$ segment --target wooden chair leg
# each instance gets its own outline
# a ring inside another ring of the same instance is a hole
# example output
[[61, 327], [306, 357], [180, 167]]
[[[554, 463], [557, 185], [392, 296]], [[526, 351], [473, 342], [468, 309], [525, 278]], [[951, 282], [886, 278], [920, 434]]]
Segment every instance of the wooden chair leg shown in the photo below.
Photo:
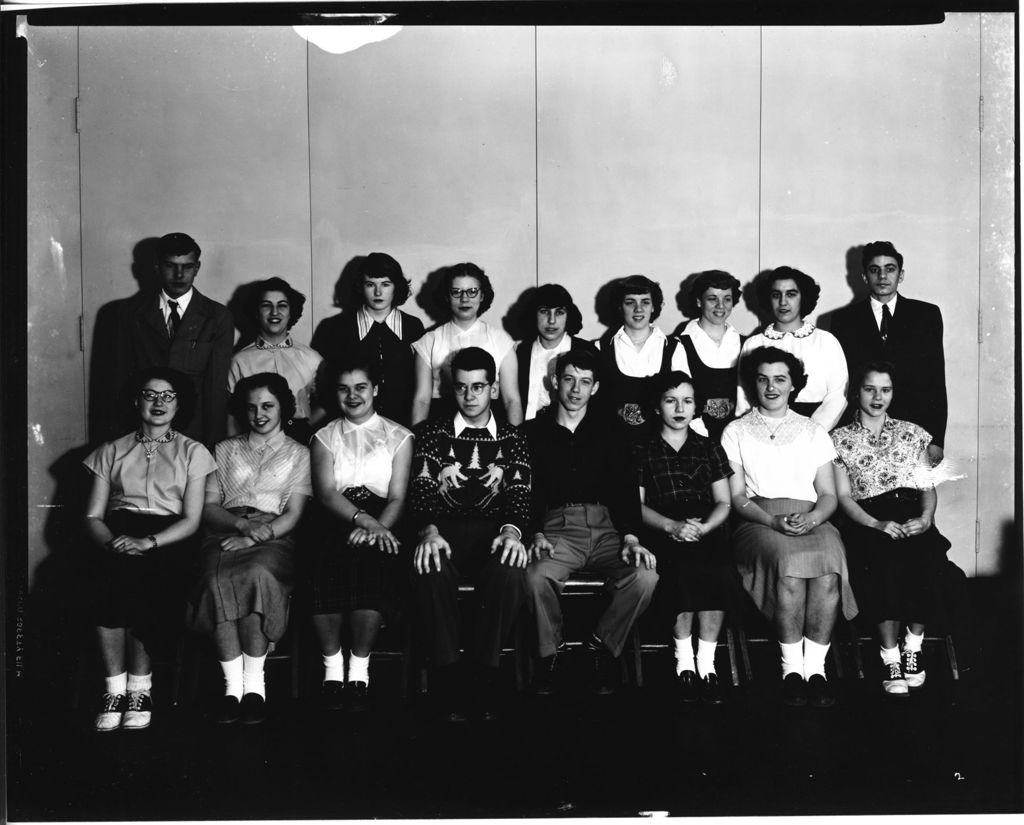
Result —
[[748, 681], [752, 680], [753, 676], [749, 653], [749, 650], [745, 631], [742, 626], [737, 625], [737, 633], [744, 671], [744, 678]]
[[[635, 623], [627, 639], [627, 645], [631, 650], [633, 662], [634, 682], [637, 688], [643, 687], [642, 656], [642, 647], [640, 639], [638, 627]], [[623, 671], [628, 680], [628, 669], [625, 663], [625, 657], [623, 657]]]
[[848, 621], [847, 624], [850, 634], [855, 666], [858, 679], [863, 680], [864, 674], [862, 654], [859, 634], [856, 627], [853, 623]]
[[945, 637], [945, 646], [951, 669], [953, 680], [959, 681], [959, 671], [956, 653], [952, 635], [948, 633]]
[[726, 627], [726, 643], [730, 665], [732, 681], [733, 687], [739, 687], [740, 683], [735, 640], [733, 632], [730, 627]]
[[832, 658], [837, 678], [844, 678], [844, 669], [838, 644], [833, 643], [830, 646], [829, 652]]

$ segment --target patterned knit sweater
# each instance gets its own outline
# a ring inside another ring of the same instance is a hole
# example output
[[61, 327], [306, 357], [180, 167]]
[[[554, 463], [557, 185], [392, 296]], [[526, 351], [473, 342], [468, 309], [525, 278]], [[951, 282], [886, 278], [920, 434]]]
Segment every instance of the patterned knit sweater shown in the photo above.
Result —
[[531, 473], [529, 452], [526, 440], [515, 427], [507, 423], [498, 423], [496, 439], [484, 428], [467, 428], [455, 437], [453, 417], [447, 417], [421, 423], [415, 430], [415, 449], [409, 491], [410, 514], [415, 527], [420, 528], [440, 518], [458, 518], [462, 516], [480, 516], [493, 519], [501, 524], [512, 524], [525, 533], [529, 520], [531, 489]]

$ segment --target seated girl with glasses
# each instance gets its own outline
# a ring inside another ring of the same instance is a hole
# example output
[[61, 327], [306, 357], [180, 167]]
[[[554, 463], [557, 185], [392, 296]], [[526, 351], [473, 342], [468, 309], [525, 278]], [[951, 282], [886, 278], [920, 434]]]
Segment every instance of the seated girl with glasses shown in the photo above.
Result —
[[132, 403], [138, 417], [138, 429], [97, 448], [83, 462], [92, 475], [92, 487], [86, 512], [85, 531], [93, 546], [83, 587], [88, 609], [96, 625], [106, 684], [102, 706], [93, 723], [96, 731], [147, 729], [151, 720], [152, 656], [155, 650], [164, 650], [178, 624], [181, 603], [195, 549], [193, 538], [200, 524], [206, 479], [217, 467], [205, 446], [173, 430], [176, 417], [189, 422], [196, 395], [188, 378], [173, 369], [159, 367], [142, 371], [133, 382]]
[[513, 339], [500, 328], [478, 319], [493, 303], [495, 293], [489, 279], [482, 269], [471, 263], [463, 263], [447, 268], [434, 295], [438, 307], [444, 307], [452, 320], [426, 333], [411, 346], [416, 356], [416, 389], [413, 404], [412, 421], [414, 425], [428, 419], [455, 412], [451, 400], [451, 359], [459, 350], [473, 346], [482, 348], [490, 354], [498, 366], [498, 380], [503, 407], [509, 424], [519, 425], [523, 420], [516, 359]]

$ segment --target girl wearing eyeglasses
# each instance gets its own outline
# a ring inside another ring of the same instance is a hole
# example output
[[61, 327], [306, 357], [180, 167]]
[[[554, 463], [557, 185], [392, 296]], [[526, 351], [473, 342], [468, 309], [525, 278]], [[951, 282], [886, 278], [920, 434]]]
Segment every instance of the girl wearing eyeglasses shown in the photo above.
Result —
[[141, 373], [134, 382], [132, 397], [139, 421], [138, 429], [100, 447], [83, 460], [93, 479], [84, 528], [93, 546], [92, 575], [83, 590], [89, 594], [89, 609], [95, 621], [106, 683], [102, 704], [93, 724], [98, 732], [144, 729], [151, 724], [152, 651], [165, 647], [170, 633], [177, 627], [182, 597], [195, 553], [193, 538], [200, 524], [206, 478], [217, 467], [205, 446], [173, 430], [176, 417], [188, 422], [195, 399], [191, 383], [183, 374], [168, 368], [152, 368]]
[[518, 425], [524, 421], [518, 381], [518, 370], [513, 339], [500, 328], [478, 319], [493, 304], [494, 292], [489, 279], [482, 269], [471, 263], [463, 263], [447, 268], [435, 293], [436, 304], [446, 308], [451, 320], [427, 333], [411, 346], [416, 356], [416, 391], [413, 403], [413, 424], [455, 411], [451, 399], [451, 358], [461, 349], [472, 346], [480, 347], [490, 354], [498, 366], [498, 380], [503, 407], [509, 424]]

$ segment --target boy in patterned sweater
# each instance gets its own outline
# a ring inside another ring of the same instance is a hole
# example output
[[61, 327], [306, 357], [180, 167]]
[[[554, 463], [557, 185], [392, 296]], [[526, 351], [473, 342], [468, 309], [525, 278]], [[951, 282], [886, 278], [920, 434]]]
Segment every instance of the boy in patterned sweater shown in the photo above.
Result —
[[411, 518], [420, 538], [414, 554], [414, 594], [421, 647], [432, 667], [432, 684], [446, 718], [453, 722], [464, 718], [458, 687], [459, 629], [458, 584], [467, 579], [474, 583], [477, 598], [472, 617], [471, 640], [466, 646], [467, 657], [476, 668], [476, 695], [484, 718], [495, 717], [496, 677], [500, 650], [524, 604], [527, 555], [521, 537], [530, 517], [531, 473], [527, 443], [512, 424], [496, 422], [490, 404], [499, 395], [493, 357], [481, 348], [471, 347], [459, 351], [451, 362], [457, 414], [429, 421], [418, 426], [409, 495]]

